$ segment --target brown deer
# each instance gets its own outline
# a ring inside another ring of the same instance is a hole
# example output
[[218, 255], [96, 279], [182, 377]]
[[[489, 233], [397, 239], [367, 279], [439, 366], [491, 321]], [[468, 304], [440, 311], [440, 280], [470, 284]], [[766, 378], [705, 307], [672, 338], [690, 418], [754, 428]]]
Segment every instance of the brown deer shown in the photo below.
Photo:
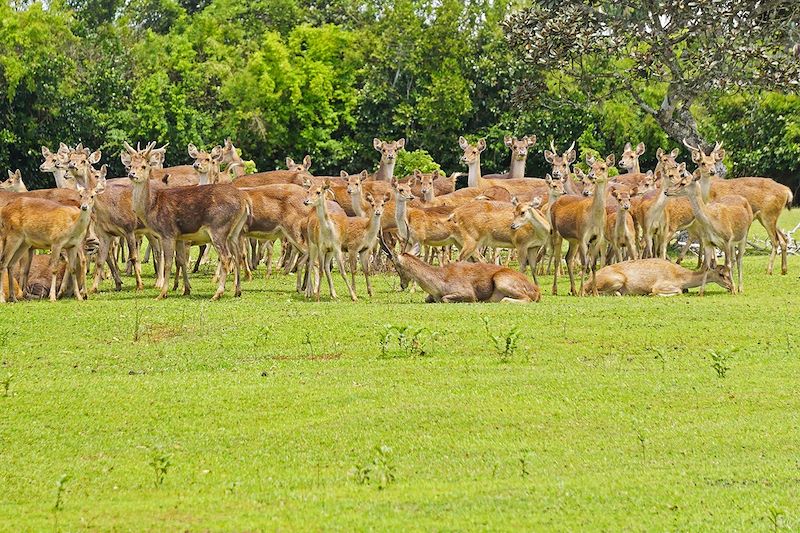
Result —
[[573, 195], [581, 195], [582, 191], [573, 178], [573, 174], [571, 170], [571, 165], [575, 162], [577, 155], [574, 140], [571, 145], [563, 154], [559, 155], [552, 139], [550, 144], [551, 150], [545, 150], [544, 153], [545, 160], [552, 165], [550, 174], [554, 180], [561, 180], [564, 185], [566, 194]]
[[379, 232], [381, 228], [381, 220], [384, 210], [384, 205], [390, 200], [390, 194], [386, 193], [383, 197], [376, 199], [369, 192], [365, 198], [369, 206], [369, 217], [348, 217], [342, 245], [344, 250], [348, 252], [352, 286], [355, 291], [356, 281], [357, 260], [359, 261], [365, 278], [368, 295], [372, 298], [373, 292], [369, 276], [369, 261], [376, 246]]
[[[720, 197], [707, 204], [703, 198], [700, 183], [702, 172], [698, 168], [693, 175], [683, 177], [666, 192], [671, 196], [688, 196], [695, 219], [693, 226], [694, 232], [699, 236], [705, 257], [703, 270], [706, 274], [713, 263], [715, 246], [725, 253], [725, 265], [732, 270], [735, 263], [738, 273], [738, 287], [734, 285], [731, 292], [743, 292], [743, 283], [742, 260], [746, 249], [748, 231], [753, 219], [753, 213], [749, 203], [743, 196], [731, 195]], [[705, 275], [699, 292], [703, 295], [706, 280]]]
[[659, 257], [666, 260], [667, 246], [677, 228], [671, 229], [672, 225], [685, 224], [680, 213], [685, 213], [689, 201], [683, 198], [669, 198], [666, 193], [673, 182], [677, 181], [686, 172], [685, 163], [676, 164], [675, 158], [678, 154], [677, 149], [670, 153], [664, 152], [660, 147], [657, 151], [658, 165], [657, 169], [659, 188], [655, 191], [646, 193], [633, 207], [632, 214], [640, 230], [642, 237], [642, 257], [648, 258]]
[[9, 178], [5, 181], [0, 184], [0, 190], [3, 190], [13, 192], [27, 192], [28, 190], [25, 184], [22, 179], [20, 170], [18, 169], [14, 172], [8, 171]]
[[394, 175], [394, 170], [397, 160], [397, 155], [399, 151], [404, 149], [405, 145], [405, 138], [394, 141], [382, 141], [377, 138], [373, 138], [373, 146], [377, 151], [381, 153], [381, 157], [377, 171], [372, 176], [373, 180], [390, 182]]
[[636, 244], [634, 223], [630, 213], [631, 203], [631, 197], [637, 193], [636, 189], [631, 190], [625, 189], [614, 189], [610, 193], [617, 203], [616, 208], [607, 208], [605, 232], [605, 237], [609, 244], [609, 250], [606, 256], [609, 262], [621, 262], [627, 259], [638, 259], [638, 249]]
[[528, 153], [528, 149], [536, 143], [536, 135], [525, 136], [520, 139], [510, 136], [504, 136], [504, 145], [509, 148], [511, 152], [511, 159], [510, 168], [507, 173], [499, 174], [491, 174], [482, 177], [485, 179], [520, 179], [525, 178], [525, 169]]
[[486, 143], [485, 139], [480, 139], [474, 144], [469, 143], [462, 135], [459, 139], [459, 145], [463, 151], [461, 161], [468, 166], [468, 187], [485, 188], [495, 186], [506, 188], [512, 195], [519, 196], [526, 194], [532, 194], [544, 197], [547, 193], [547, 187], [543, 180], [538, 178], [506, 179], [496, 180], [484, 179], [481, 174], [481, 168], [480, 155], [486, 148]]
[[227, 138], [224, 143], [220, 159], [221, 163], [226, 165], [227, 174], [233, 173], [232, 177], [228, 178], [231, 180], [243, 176], [245, 173], [245, 164], [243, 160], [240, 156], [237, 148], [233, 144], [231, 140]]
[[316, 184], [310, 185], [304, 204], [315, 209], [307, 218], [308, 252], [308, 266], [306, 270], [306, 294], [309, 298], [313, 296], [319, 301], [321, 284], [320, 271], [324, 271], [329, 287], [331, 298], [337, 298], [333, 283], [331, 270], [332, 260], [336, 260], [341, 275], [348, 289], [352, 302], [357, 300], [356, 294], [347, 277], [342, 252], [342, 248], [347, 228], [347, 216], [343, 214], [330, 214], [327, 207], [327, 199], [331, 185], [329, 180], [325, 180], [322, 185]]
[[[240, 279], [240, 249], [239, 237], [251, 208], [246, 195], [232, 184], [219, 184], [196, 187], [190, 186], [157, 190], [150, 187], [150, 153], [155, 143], [151, 143], [143, 151], [137, 151], [124, 142], [125, 151], [122, 155], [123, 164], [130, 169], [128, 175], [133, 184], [132, 201], [134, 211], [138, 217], [160, 242], [162, 259], [157, 284], [161, 290], [158, 299], [167, 297], [169, 275], [178, 241], [201, 242], [211, 242], [219, 255], [221, 270], [218, 287], [212, 299], [219, 299], [224, 292], [228, 271], [233, 260], [236, 297], [241, 294]], [[187, 266], [183, 264], [185, 293], [189, 292]]]
[[779, 249], [781, 254], [781, 273], [786, 274], [788, 270], [787, 257], [788, 238], [778, 227], [778, 220], [784, 209], [790, 207], [793, 200], [793, 194], [789, 188], [768, 178], [760, 177], [748, 177], [725, 179], [717, 177], [718, 169], [725, 155], [722, 143], [717, 143], [711, 153], [707, 155], [697, 146], [692, 146], [684, 139], [684, 145], [690, 150], [693, 162], [697, 164], [700, 171], [701, 189], [704, 202], [729, 195], [740, 195], [748, 201], [755, 217], [767, 231], [772, 245], [767, 271], [768, 274], [772, 274], [776, 255]]
[[718, 284], [729, 291], [733, 291], [733, 282], [730, 269], [726, 266], [721, 266], [705, 271], [692, 271], [665, 259], [651, 258], [623, 262], [607, 266], [598, 271], [592, 288], [602, 294], [613, 295], [640, 295], [673, 296], [679, 295], [690, 288], [704, 286], [707, 281]]
[[624, 147], [623, 153], [619, 161], [619, 167], [625, 169], [626, 173], [633, 174], [639, 174], [641, 173], [639, 161], [640, 156], [644, 154], [646, 150], [645, 144], [641, 141], [634, 149], [629, 141]]
[[458, 262], [439, 267], [433, 267], [410, 253], [396, 253], [380, 238], [381, 246], [392, 262], [400, 278], [402, 288], [407, 287], [410, 282], [416, 282], [428, 295], [426, 301], [430, 303], [435, 302], [451, 303], [464, 302], [506, 302], [521, 303], [538, 302], [541, 297], [539, 288], [523, 274], [502, 266], [480, 263]]
[[457, 243], [455, 235], [456, 224], [450, 217], [452, 209], [445, 207], [433, 207], [427, 208], [411, 207], [407, 204], [415, 199], [410, 186], [399, 182], [395, 178], [392, 182], [394, 189], [394, 214], [398, 237], [407, 247], [417, 243], [423, 246], [436, 247], [449, 246]]
[[42, 146], [41, 151], [44, 161], [40, 164], [39, 171], [46, 173], [53, 173], [57, 188], [66, 188], [65, 180], [66, 170], [65, 164], [68, 158], [71, 149], [64, 143], [60, 143], [59, 148], [55, 153], [51, 152], [47, 147]]
[[198, 184], [201, 185], [215, 184], [219, 182], [220, 166], [222, 154], [222, 146], [216, 146], [209, 152], [198, 150], [194, 144], [189, 144], [187, 150], [189, 155], [194, 161], [192, 165], [198, 177]]
[[310, 172], [310, 169], [312, 162], [310, 155], [306, 155], [300, 163], [296, 163], [291, 157], [286, 157], [286, 165], [288, 170], [294, 172]]
[[[596, 272], [596, 262], [603, 250], [605, 226], [606, 188], [608, 180], [608, 167], [613, 166], [615, 160], [613, 153], [604, 160], [587, 155], [586, 162], [591, 168], [589, 178], [595, 186], [594, 195], [590, 198], [567, 195], [560, 197], [552, 206], [550, 211], [553, 228], [557, 235], [553, 243], [556, 265], [560, 265], [561, 257], [561, 239], [568, 239], [569, 245], [566, 260], [570, 281], [570, 293], [576, 296], [573, 267], [573, 259], [578, 253], [581, 261], [581, 296], [587, 270], [591, 267], [593, 279]], [[554, 280], [552, 289], [554, 296], [557, 292], [558, 269], [555, 269]]]
[[[78, 251], [82, 245], [91, 220], [92, 209], [96, 194], [103, 193], [102, 189], [86, 189], [79, 185], [80, 208], [66, 206], [47, 200], [25, 197], [21, 197], [5, 205], [0, 212], [0, 232], [3, 236], [2, 252], [0, 258], [0, 286], [6, 286], [12, 276], [12, 269], [22, 257], [27, 254], [28, 258], [20, 279], [20, 287], [26, 287], [33, 251], [37, 249], [51, 249], [50, 265], [52, 273], [49, 296], [51, 301], [56, 301], [57, 273], [63, 250], [67, 256], [67, 266], [71, 275], [75, 297], [79, 300], [83, 299], [79, 282], [83, 275], [78, 255]], [[0, 291], [0, 302], [5, 302], [5, 298]], [[14, 299], [13, 291], [10, 296]]]

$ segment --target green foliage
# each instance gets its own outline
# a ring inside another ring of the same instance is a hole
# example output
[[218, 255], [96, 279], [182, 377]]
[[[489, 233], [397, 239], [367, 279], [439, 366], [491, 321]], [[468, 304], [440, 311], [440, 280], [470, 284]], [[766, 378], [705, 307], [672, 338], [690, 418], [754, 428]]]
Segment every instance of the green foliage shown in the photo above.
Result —
[[441, 170], [440, 166], [426, 150], [419, 149], [411, 151], [403, 150], [398, 152], [397, 160], [395, 168], [395, 176], [407, 176], [413, 174], [414, 170], [417, 169], [425, 173]]

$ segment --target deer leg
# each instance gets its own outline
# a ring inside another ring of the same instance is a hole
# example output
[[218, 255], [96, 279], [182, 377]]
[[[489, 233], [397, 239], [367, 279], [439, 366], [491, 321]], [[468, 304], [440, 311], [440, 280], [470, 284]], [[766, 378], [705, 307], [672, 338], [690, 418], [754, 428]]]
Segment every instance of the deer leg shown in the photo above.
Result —
[[588, 251], [588, 244], [582, 241], [580, 241], [578, 251], [581, 264], [581, 276], [579, 292], [577, 295], [582, 296], [584, 295], [584, 285], [585, 277], [588, 267], [589, 256]]
[[200, 266], [208, 248], [207, 244], [201, 244], [199, 254], [193, 268], [193, 273], [198, 273]]
[[106, 235], [104, 236], [99, 236], [100, 243], [98, 251], [95, 257], [95, 270], [93, 283], [89, 290], [90, 293], [94, 293], [98, 292], [100, 283], [102, 278], [102, 273], [103, 265], [109, 257], [110, 247], [110, 238]]
[[[324, 254], [324, 262], [323, 267], [331, 296], [332, 299], [337, 299], [337, 295], [334, 286], [332, 276], [333, 253], [330, 251]], [[340, 267], [342, 273], [346, 278], [346, 271]], [[345, 283], [349, 286], [349, 282], [345, 279]]]
[[[371, 297], [373, 296], [373, 292], [369, 276], [370, 272], [370, 262], [371, 254], [369, 250], [365, 250], [361, 252], [360, 251], [359, 256], [361, 265], [365, 279], [365, 281], [367, 288], [368, 296]], [[353, 283], [353, 287], [355, 291], [355, 283]]]
[[[51, 272], [51, 283], [49, 296], [50, 302], [55, 302], [58, 296], [56, 288], [57, 282], [57, 275], [59, 263], [61, 260], [61, 248], [55, 245], [51, 250], [50, 266]], [[68, 272], [74, 276], [71, 266], [67, 265], [68, 268], [65, 272], [65, 278], [67, 277], [66, 272]]]
[[[14, 280], [13, 271], [14, 267], [20, 259], [29, 250], [23, 245], [21, 240], [13, 243], [5, 242], [4, 261], [2, 272], [5, 275], [5, 279], [0, 280], [0, 302], [6, 302], [4, 294], [6, 285], [8, 287], [9, 301], [13, 302], [17, 301], [16, 295], [13, 289]], [[26, 287], [22, 286], [23, 292]]]
[[[346, 275], [343, 255], [340, 250], [333, 251], [333, 256], [335, 256], [342, 277], [347, 287], [351, 297], [352, 302], [357, 300], [356, 293], [354, 289], [355, 283], [351, 285]], [[355, 262], [354, 264], [354, 271], [355, 269]]]
[[168, 281], [172, 266], [175, 257], [176, 241], [172, 238], [163, 238], [161, 241], [161, 270], [160, 274], [162, 281], [160, 287], [160, 292], [156, 299], [159, 300], [167, 298], [169, 285]]
[[[79, 283], [79, 270], [83, 269], [78, 258], [79, 254], [76, 248], [74, 247], [67, 251], [67, 269], [71, 271], [72, 274], [74, 295], [79, 302], [84, 300]], [[57, 275], [57, 271], [54, 271], [53, 275]]]
[[[31, 248], [27, 248], [27, 253], [25, 257], [25, 263], [21, 265], [20, 278], [20, 286], [23, 292], [28, 285], [29, 275], [33, 257], [35, 250]], [[16, 262], [16, 261], [11, 263], [12, 267]]]
[[139, 250], [137, 241], [135, 235], [131, 233], [125, 234], [125, 239], [128, 249], [129, 264], [131, 265], [136, 281], [136, 290], [139, 291], [143, 289], [143, 283], [141, 277], [141, 264], [139, 258]]

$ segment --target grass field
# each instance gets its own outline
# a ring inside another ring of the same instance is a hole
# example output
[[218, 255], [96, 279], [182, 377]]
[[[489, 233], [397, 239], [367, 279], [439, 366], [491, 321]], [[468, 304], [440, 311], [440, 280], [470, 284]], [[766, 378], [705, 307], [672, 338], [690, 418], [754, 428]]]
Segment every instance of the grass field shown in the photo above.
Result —
[[[0, 306], [0, 530], [232, 531], [332, 529], [349, 530], [764, 530], [800, 528], [800, 333], [798, 326], [800, 260], [792, 256], [789, 276], [765, 276], [766, 256], [746, 258], [746, 294], [732, 297], [715, 285], [703, 299], [694, 294], [668, 299], [544, 297], [539, 305], [425, 305], [423, 294], [396, 293], [396, 277], [378, 276], [373, 300], [308, 303], [293, 292], [293, 277], [247, 282], [243, 298], [212, 302], [209, 274], [196, 279], [194, 296], [154, 302], [155, 290], [133, 293], [129, 278], [122, 293], [104, 292], [87, 302], [29, 303]], [[518, 327], [518, 346], [503, 352], [507, 336]], [[498, 348], [485, 330], [484, 318], [497, 334]], [[795, 210], [781, 226], [792, 227], [799, 218]]]

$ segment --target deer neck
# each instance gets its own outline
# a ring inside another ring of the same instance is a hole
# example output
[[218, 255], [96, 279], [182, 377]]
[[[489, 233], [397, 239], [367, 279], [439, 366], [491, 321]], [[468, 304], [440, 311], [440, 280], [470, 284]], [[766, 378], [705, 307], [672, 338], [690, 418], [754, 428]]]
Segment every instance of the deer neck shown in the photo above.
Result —
[[53, 174], [57, 188], [66, 188], [66, 170], [60, 169], [54, 169]]
[[239, 177], [243, 176], [245, 171], [244, 166], [244, 162], [240, 156], [236, 152], [234, 149], [231, 159], [230, 163], [228, 165], [228, 169], [232, 165], [236, 164], [233, 171], [233, 177]]
[[398, 231], [398, 236], [403, 240], [408, 240], [410, 235], [410, 229], [408, 224], [407, 209], [407, 201], [397, 194], [395, 196], [395, 221]]
[[211, 165], [208, 172], [204, 173], [199, 173], [198, 171], [199, 180], [198, 184], [201, 185], [216, 184], [219, 180], [219, 166], [215, 165]]
[[713, 227], [712, 221], [708, 215], [707, 206], [701, 195], [701, 190], [696, 182], [689, 186], [687, 192], [687, 196], [693, 211], [693, 213], [696, 219], [703, 227], [708, 228]]
[[423, 197], [423, 201], [427, 203], [432, 202], [433, 202], [435, 198], [435, 193], [434, 188], [432, 185], [431, 188], [427, 191]]
[[350, 195], [353, 212], [354, 212], [356, 216], [361, 217], [366, 216], [364, 211], [362, 202], [363, 194], [361, 188], [358, 191]]
[[637, 173], [641, 173], [640, 166], [638, 159], [636, 159], [633, 164], [630, 168], [626, 169], [629, 174]]
[[597, 183], [595, 190], [591, 207], [591, 218], [593, 222], [601, 227], [604, 227], [605, 215], [607, 179]]
[[509, 178], [514, 179], [520, 179], [525, 177], [526, 157], [520, 160], [512, 155], [509, 173]]
[[620, 206], [618, 206], [616, 214], [615, 225], [614, 232], [615, 230], [615, 235], [623, 235], [626, 229], [626, 224], [628, 211], [624, 209]]
[[653, 203], [652, 203], [648, 213], [651, 217], [661, 217], [666, 207], [668, 198], [666, 194], [668, 187], [667, 178], [662, 177], [661, 185], [658, 190], [659, 194]]
[[564, 186], [566, 194], [573, 195], [581, 195], [582, 191], [578, 187], [576, 183], [574, 177], [573, 179], [574, 174], [569, 174], [565, 182]]
[[381, 215], [377, 215], [373, 212], [370, 217], [368, 226], [366, 230], [366, 238], [367, 242], [374, 243], [382, 226], [381, 219]]
[[378, 169], [375, 174], [375, 180], [384, 181], [391, 181], [394, 175], [394, 170], [396, 163], [396, 159], [390, 162], [384, 159], [386, 158], [381, 158]]
[[444, 280], [439, 270], [431, 266], [412, 255], [407, 254], [403, 254], [397, 257], [396, 262], [405, 272], [410, 278], [417, 282], [424, 291], [439, 298], [444, 291]]
[[478, 155], [472, 163], [468, 167], [468, 187], [477, 187], [481, 185], [482, 181], [481, 171], [480, 164], [480, 156]]
[[139, 183], [133, 181], [132, 188], [131, 202], [133, 210], [139, 219], [147, 226], [148, 214], [154, 207], [154, 196], [150, 188], [149, 177], [148, 178]]
[[684, 289], [695, 288], [701, 286], [703, 282], [704, 275], [706, 274], [704, 270], [700, 270], [698, 271], [687, 271], [682, 274], [681, 287]]
[[316, 208], [316, 213], [318, 217], [320, 225], [321, 231], [327, 234], [333, 234], [333, 224], [329, 216], [327, 209], [327, 200], [323, 197], [320, 202], [317, 203]]
[[700, 185], [700, 190], [703, 202], [708, 202], [710, 198], [711, 193], [712, 179], [711, 175], [705, 173], [701, 174]]

